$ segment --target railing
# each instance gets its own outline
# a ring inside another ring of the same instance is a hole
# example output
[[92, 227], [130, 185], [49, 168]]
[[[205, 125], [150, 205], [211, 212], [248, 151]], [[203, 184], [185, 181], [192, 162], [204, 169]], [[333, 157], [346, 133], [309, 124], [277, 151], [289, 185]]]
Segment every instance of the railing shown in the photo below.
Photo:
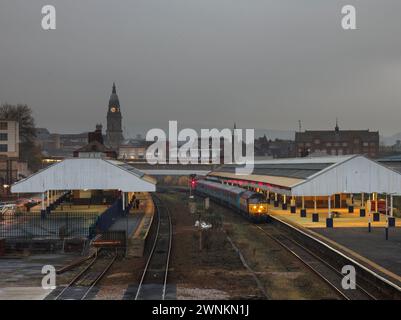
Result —
[[125, 216], [129, 210], [132, 202], [124, 212], [122, 209], [122, 200], [118, 199], [106, 210], [101, 215], [97, 212], [52, 212], [44, 215], [39, 212], [21, 212], [9, 213], [0, 215], [0, 238], [13, 239], [23, 239], [46, 238], [58, 239], [69, 238], [86, 238], [90, 239], [94, 238], [97, 234], [106, 232], [117, 219]]
[[5, 216], [0, 221], [0, 238], [13, 239], [55, 238], [64, 239], [62, 238], [79, 237], [89, 238], [91, 236], [90, 232], [92, 229], [98, 218], [98, 213], [94, 212], [70, 212], [54, 213], [47, 215], [44, 220], [40, 213], [28, 212], [18, 212], [14, 214]]
[[99, 216], [94, 226], [95, 230], [91, 230], [91, 236], [93, 236], [95, 231], [95, 233], [98, 233], [107, 231], [114, 222], [119, 218], [124, 216], [124, 213], [122, 209], [122, 201], [123, 200], [119, 199], [118, 200], [114, 202], [112, 206], [111, 206], [103, 213]]

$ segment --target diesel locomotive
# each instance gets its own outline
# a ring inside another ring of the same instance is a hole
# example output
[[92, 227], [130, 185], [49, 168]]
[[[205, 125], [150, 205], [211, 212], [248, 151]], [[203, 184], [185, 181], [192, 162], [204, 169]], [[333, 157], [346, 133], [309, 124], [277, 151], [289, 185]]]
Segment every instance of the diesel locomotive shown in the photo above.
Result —
[[268, 206], [266, 200], [262, 194], [246, 190], [238, 187], [226, 185], [216, 182], [205, 180], [198, 180], [193, 185], [194, 191], [201, 196], [206, 196], [218, 203], [220, 203], [233, 209], [251, 221], [256, 223], [267, 222]]

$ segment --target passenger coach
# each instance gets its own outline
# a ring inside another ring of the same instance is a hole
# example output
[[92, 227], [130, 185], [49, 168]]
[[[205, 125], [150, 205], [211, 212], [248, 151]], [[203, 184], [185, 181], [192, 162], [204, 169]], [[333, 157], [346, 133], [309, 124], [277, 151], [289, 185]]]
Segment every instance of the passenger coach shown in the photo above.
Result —
[[250, 191], [248, 191], [238, 187], [226, 185], [220, 183], [204, 180], [197, 180], [194, 187], [195, 192], [202, 196], [206, 196], [217, 202], [236, 210], [238, 212], [253, 222], [259, 223], [260, 222], [265, 222], [267, 219], [268, 208], [267, 203], [262, 194]]

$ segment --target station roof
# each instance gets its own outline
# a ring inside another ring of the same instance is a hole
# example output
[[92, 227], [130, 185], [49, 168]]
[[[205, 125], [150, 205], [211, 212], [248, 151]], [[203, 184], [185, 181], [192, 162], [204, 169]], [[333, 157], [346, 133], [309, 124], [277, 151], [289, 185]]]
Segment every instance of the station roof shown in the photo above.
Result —
[[14, 193], [35, 193], [44, 192], [48, 190], [121, 190], [125, 192], [154, 192], [156, 181], [130, 165], [120, 161], [97, 158], [71, 158], [52, 165], [28, 177], [13, 184], [10, 190]]
[[394, 155], [378, 159], [376, 160], [379, 162], [401, 162], [401, 154], [397, 154], [399, 155]]
[[300, 196], [329, 195], [340, 193], [370, 193], [374, 192], [385, 193], [401, 194], [401, 174], [395, 171], [361, 155], [350, 155], [348, 156], [342, 156], [307, 158], [280, 159], [268, 160], [254, 161], [254, 170], [252, 174], [248, 175], [236, 175], [235, 172], [236, 165], [224, 165], [209, 174], [209, 176], [234, 182], [238, 181], [244, 185], [249, 185], [263, 189], [290, 195]]

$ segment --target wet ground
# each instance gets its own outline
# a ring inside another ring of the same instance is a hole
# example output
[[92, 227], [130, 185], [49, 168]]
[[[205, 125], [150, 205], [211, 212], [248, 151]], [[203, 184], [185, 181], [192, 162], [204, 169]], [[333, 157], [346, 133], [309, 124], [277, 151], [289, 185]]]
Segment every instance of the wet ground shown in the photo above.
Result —
[[51, 291], [42, 288], [42, 277], [43, 279], [42, 268], [46, 265], [53, 265], [56, 269], [68, 263], [77, 258], [77, 255], [63, 254], [40, 254], [42, 255], [37, 255], [14, 257], [2, 257], [0, 260], [0, 300], [21, 300], [37, 300], [44, 299]]

